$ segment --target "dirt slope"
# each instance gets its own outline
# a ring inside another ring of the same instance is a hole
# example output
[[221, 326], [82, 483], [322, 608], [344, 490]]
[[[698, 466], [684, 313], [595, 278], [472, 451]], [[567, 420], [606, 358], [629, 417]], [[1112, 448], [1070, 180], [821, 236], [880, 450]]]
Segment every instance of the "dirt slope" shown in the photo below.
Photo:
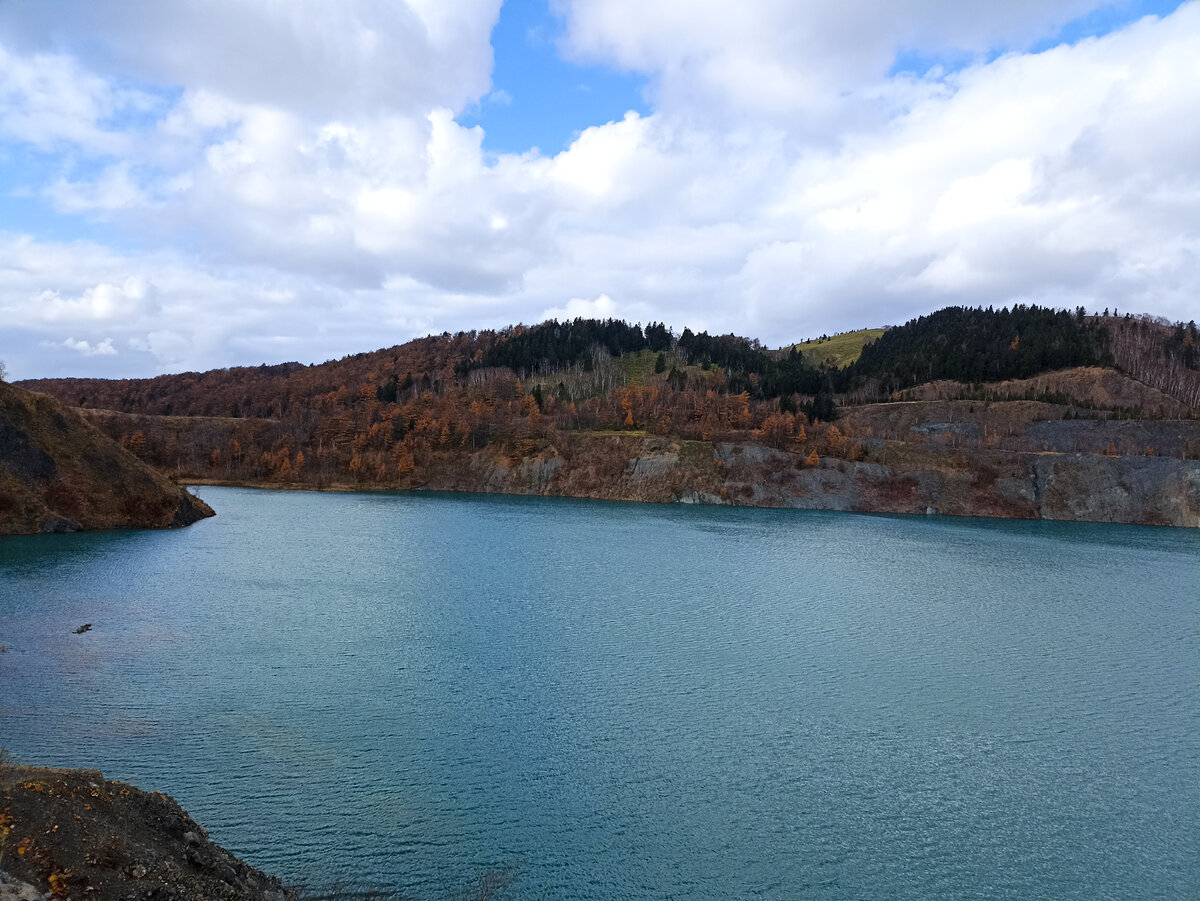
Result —
[[0, 382], [0, 535], [46, 533], [119, 528], [183, 527], [212, 514], [211, 508], [127, 452], [84, 419], [78, 411], [65, 407], [53, 398]]

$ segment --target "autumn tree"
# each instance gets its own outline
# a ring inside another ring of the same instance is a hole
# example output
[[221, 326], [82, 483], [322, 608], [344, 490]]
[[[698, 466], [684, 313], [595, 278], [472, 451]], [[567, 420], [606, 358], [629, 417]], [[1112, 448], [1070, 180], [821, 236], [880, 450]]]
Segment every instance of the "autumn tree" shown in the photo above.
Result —
[[402, 476], [409, 474], [415, 469], [415, 462], [414, 457], [405, 443], [401, 442], [396, 444], [392, 451], [392, 455], [397, 473]]
[[795, 417], [790, 413], [773, 413], [764, 419], [761, 426], [753, 432], [754, 436], [763, 440], [769, 445], [779, 448], [786, 447], [795, 431]]
[[134, 454], [140, 457], [145, 454], [146, 446], [146, 436], [140, 429], [130, 434], [123, 436], [119, 443], [124, 447]]

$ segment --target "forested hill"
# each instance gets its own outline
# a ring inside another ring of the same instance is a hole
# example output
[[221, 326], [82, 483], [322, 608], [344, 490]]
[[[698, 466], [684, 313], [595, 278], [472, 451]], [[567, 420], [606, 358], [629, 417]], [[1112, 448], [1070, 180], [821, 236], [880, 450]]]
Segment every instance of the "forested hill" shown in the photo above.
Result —
[[[592, 496], [608, 480], [606, 455], [587, 443], [620, 437], [681, 443], [747, 441], [821, 460], [831, 453], [858, 462], [868, 450], [890, 460], [896, 451], [870, 441], [926, 442], [934, 433], [911, 436], [896, 418], [905, 411], [880, 409], [878, 421], [867, 411], [912, 386], [939, 379], [941, 396], [987, 395], [972, 382], [1012, 383], [1004, 391], [1043, 400], [1063, 387], [1027, 385], [1030, 376], [1075, 366], [1073, 398], [1037, 414], [1048, 418], [1165, 417], [1200, 409], [1195, 326], [1144, 319], [1088, 316], [1020, 305], [1002, 311], [952, 308], [886, 330], [848, 367], [814, 365], [796, 347], [771, 351], [752, 339], [606, 320], [578, 320], [481, 332], [448, 333], [316, 365], [289, 363], [127, 380], [66, 379], [23, 382], [24, 386], [92, 410], [90, 420], [136, 456], [181, 478], [315, 486], [410, 487], [427, 484], [474, 486], [492, 484], [478, 472], [515, 472], [528, 464], [542, 487], [552, 473], [531, 460], [544, 452], [579, 450], [582, 455], [566, 472], [594, 487], [564, 489]], [[1017, 450], [1045, 444], [1023, 435], [1024, 426], [1003, 421], [938, 429], [986, 451], [1005, 439]], [[1094, 383], [1105, 371], [1094, 364], [1113, 364], [1144, 384], [1100, 391]], [[1128, 446], [1184, 449], [1188, 439], [1154, 434]], [[1107, 433], [1074, 440], [1071, 446], [1105, 450], [1114, 438]]]
[[552, 321], [533, 327], [515, 326], [501, 331], [466, 332], [423, 338], [398, 346], [310, 366], [294, 363], [172, 374], [142, 380], [52, 379], [23, 381], [25, 388], [50, 393], [73, 405], [149, 415], [276, 419], [294, 414], [299, 407], [319, 412], [355, 406], [365, 399], [400, 405], [427, 392], [438, 398], [457, 396], [467, 404], [471, 388], [512, 379], [522, 382], [541, 407], [547, 395], [572, 404], [592, 402], [631, 382], [623, 361], [649, 353], [653, 370], [642, 383], [656, 382], [683, 398], [695, 392], [740, 395], [759, 402], [778, 399], [784, 409], [829, 419], [836, 415], [831, 395], [834, 385], [826, 372], [806, 363], [800, 353], [769, 352], [755, 341], [731, 335], [714, 336], [685, 329], [678, 337], [658, 322], [644, 328], [616, 320], [576, 320], [569, 322]]
[[865, 346], [858, 360], [841, 372], [838, 387], [843, 391], [873, 384], [883, 394], [944, 378], [964, 382], [991, 382], [1027, 378], [1039, 373], [1081, 366], [1113, 366], [1107, 329], [1101, 320], [1087, 318], [1080, 309], [1074, 313], [1035, 306], [1018, 305], [1000, 310], [952, 307], [910, 321], [903, 326], [889, 329], [877, 340]]
[[1028, 378], [1047, 372], [1086, 366], [1113, 367], [1193, 407], [1200, 408], [1200, 338], [1195, 321], [1184, 323], [1144, 316], [1086, 315], [1082, 307], [1070, 312], [1032, 305], [1018, 305], [1004, 309], [950, 307], [890, 329], [864, 347], [858, 360], [838, 373], [834, 383], [839, 394], [868, 402], [889, 397], [893, 392], [942, 379], [966, 383], [986, 383]]
[[686, 420], [698, 422], [714, 396], [739, 397], [755, 422], [775, 411], [828, 420], [835, 418], [834, 393], [860, 402], [887, 399], [893, 392], [935, 380], [975, 383], [1027, 378], [1048, 371], [1083, 366], [1115, 366], [1193, 406], [1200, 406], [1200, 363], [1196, 325], [1129, 317], [1100, 317], [1019, 304], [1002, 310], [951, 307], [888, 329], [864, 347], [858, 360], [843, 369], [813, 365], [798, 350], [769, 351], [752, 339], [684, 330], [678, 336], [659, 322], [643, 327], [615, 320], [552, 321], [536, 326], [432, 336], [397, 346], [314, 365], [289, 363], [176, 374], [132, 380], [60, 379], [25, 381], [24, 387], [49, 393], [72, 405], [156, 416], [217, 417], [308, 421], [372, 404], [401, 406], [427, 396], [450, 408], [475, 406], [528, 395], [543, 414], [556, 403], [570, 407], [577, 427], [629, 425], [617, 392], [639, 387], [638, 404], [648, 406], [646, 419], [661, 417], [669, 429], [680, 429], [679, 410], [687, 408]]
[[[24, 387], [49, 393], [72, 405], [151, 415], [279, 419], [300, 406], [316, 414], [373, 399], [385, 404], [400, 403], [427, 392], [439, 397], [503, 378], [504, 372], [523, 381], [541, 407], [547, 394], [576, 405], [637, 382], [676, 392], [712, 391], [776, 404], [783, 410], [829, 419], [836, 415], [829, 396], [836, 393], [870, 401], [925, 382], [947, 379], [974, 383], [1026, 378], [1043, 372], [1081, 366], [1115, 366], [1195, 406], [1200, 404], [1200, 360], [1195, 322], [1172, 324], [1145, 318], [1098, 317], [1035, 306], [1019, 305], [1001, 310], [951, 307], [888, 329], [863, 348], [859, 360], [842, 369], [811, 364], [799, 351], [767, 351], [757, 341], [732, 335], [714, 336], [685, 328], [678, 336], [659, 322], [643, 327], [616, 320], [551, 321], [537, 326], [431, 336], [397, 346], [314, 365], [291, 363], [184, 373], [132, 380], [58, 379], [25, 381]], [[626, 360], [648, 356], [654, 365], [647, 378], [634, 378]]]
[[440, 390], [446, 378], [453, 380], [453, 364], [489, 346], [493, 333], [464, 333], [418, 338], [403, 345], [353, 355], [320, 364], [306, 365], [294, 362], [164, 375], [141, 379], [93, 379], [81, 378], [24, 380], [22, 387], [55, 395], [70, 405], [152, 415], [251, 418], [278, 418], [295, 405], [328, 404], [329, 394], [337, 395], [337, 403], [355, 401], [365, 385], [383, 385], [391, 375], [411, 374], [418, 389]]

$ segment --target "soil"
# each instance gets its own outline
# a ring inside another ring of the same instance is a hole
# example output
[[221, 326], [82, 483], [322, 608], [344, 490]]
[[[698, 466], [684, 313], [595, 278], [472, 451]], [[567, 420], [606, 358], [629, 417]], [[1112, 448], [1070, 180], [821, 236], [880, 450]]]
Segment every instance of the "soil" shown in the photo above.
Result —
[[170, 797], [106, 779], [99, 771], [51, 769], [0, 765], [0, 901], [298, 901], [298, 894], [275, 878], [255, 869], [209, 840], [206, 832]]
[[41, 534], [117, 528], [174, 528], [186, 526], [214, 513], [211, 508], [124, 449], [85, 419], [78, 410], [69, 409], [51, 396], [25, 391], [0, 381], [0, 535]]

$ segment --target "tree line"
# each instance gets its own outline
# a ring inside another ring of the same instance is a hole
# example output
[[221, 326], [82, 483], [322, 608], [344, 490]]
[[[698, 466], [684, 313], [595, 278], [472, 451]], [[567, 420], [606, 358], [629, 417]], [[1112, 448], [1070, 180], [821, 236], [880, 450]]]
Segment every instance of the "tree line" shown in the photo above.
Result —
[[880, 338], [865, 346], [859, 359], [837, 375], [837, 390], [844, 392], [873, 388], [880, 396], [936, 380], [951, 380], [969, 383], [1002, 381], [1030, 377], [1038, 373], [1081, 366], [1113, 365], [1105, 325], [1083, 315], [1081, 310], [1073, 312], [1020, 304], [998, 310], [991, 308], [950, 307], [909, 321], [904, 326], [888, 329]]
[[495, 331], [447, 333], [312, 366], [296, 363], [195, 372], [132, 380], [66, 379], [22, 383], [72, 404], [136, 415], [136, 420], [108, 417], [103, 426], [139, 455], [167, 469], [231, 479], [303, 478], [329, 484], [347, 478], [385, 484], [454, 454], [554, 439], [563, 432], [638, 432], [698, 440], [755, 440], [783, 447], [809, 434], [822, 434], [839, 416], [836, 399], [886, 400], [894, 392], [937, 379], [982, 383], [1023, 378], [1053, 369], [1116, 363], [1136, 377], [1200, 406], [1195, 328], [1020, 305], [1002, 310], [952, 307], [890, 329], [864, 349], [858, 362], [842, 370], [814, 365], [795, 349], [774, 352], [747, 338], [685, 330], [677, 336], [660, 322], [644, 326], [613, 320], [577, 320]]

